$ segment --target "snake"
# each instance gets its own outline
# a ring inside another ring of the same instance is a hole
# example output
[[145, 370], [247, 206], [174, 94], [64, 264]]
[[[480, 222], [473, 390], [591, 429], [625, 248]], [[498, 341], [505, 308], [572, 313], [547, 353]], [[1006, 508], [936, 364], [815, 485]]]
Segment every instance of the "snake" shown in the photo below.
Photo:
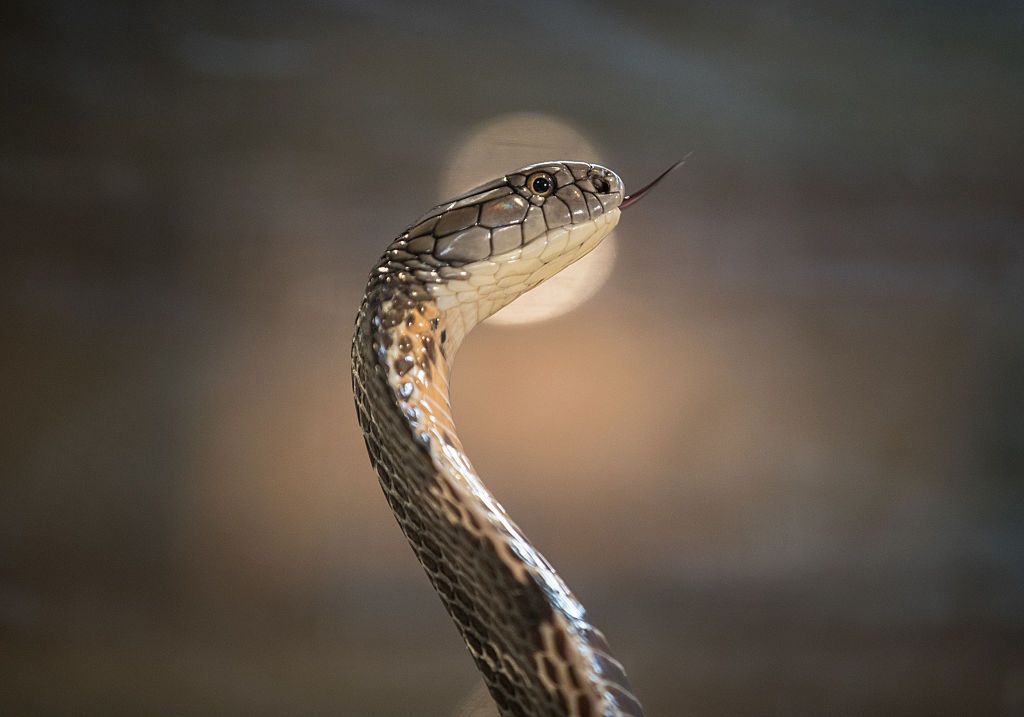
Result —
[[449, 396], [451, 369], [456, 351], [474, 326], [592, 251], [614, 230], [623, 212], [680, 163], [675, 164], [639, 191], [627, 196], [620, 176], [602, 165], [581, 161], [549, 161], [523, 167], [433, 207], [392, 241], [371, 272], [356, 318], [352, 349], [352, 382], [357, 415], [372, 466], [395, 518], [462, 637], [502, 717], [642, 717], [645, 711], [602, 632], [590, 622], [587, 612], [546, 558], [535, 548], [480, 479], [456, 433]]

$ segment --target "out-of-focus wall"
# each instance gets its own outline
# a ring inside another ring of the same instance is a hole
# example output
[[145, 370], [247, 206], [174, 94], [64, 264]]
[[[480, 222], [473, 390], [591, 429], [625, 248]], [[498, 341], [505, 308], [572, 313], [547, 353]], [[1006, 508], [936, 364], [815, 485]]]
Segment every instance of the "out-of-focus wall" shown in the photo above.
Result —
[[542, 324], [480, 328], [460, 353], [453, 387], [457, 421], [475, 465], [526, 532], [561, 571], [615, 645], [651, 715], [1020, 714], [1024, 711], [1024, 220], [1021, 198], [1024, 17], [1016, 3], [842, 3], [645, 4], [558, 2], [405, 4], [343, 1], [294, 3], [26, 2], [0, 25], [4, 97], [0, 107], [0, 390], [5, 408], [0, 496], [0, 713], [12, 715], [449, 715], [477, 683], [472, 664], [396, 527], [369, 467], [351, 404], [347, 344], [366, 273], [391, 238], [437, 200], [452, 158], [481, 124], [510, 113], [534, 112], [575, 128], [633, 188], [691, 149], [689, 164], [621, 222], [612, 277], [584, 307]]

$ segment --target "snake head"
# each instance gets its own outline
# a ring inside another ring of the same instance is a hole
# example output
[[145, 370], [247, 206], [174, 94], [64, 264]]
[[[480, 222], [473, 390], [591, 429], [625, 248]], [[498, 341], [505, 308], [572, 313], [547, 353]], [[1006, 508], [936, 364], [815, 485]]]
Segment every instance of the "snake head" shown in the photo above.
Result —
[[473, 189], [434, 208], [396, 240], [391, 248], [412, 259], [405, 261], [445, 310], [461, 305], [470, 326], [487, 317], [524, 292], [533, 288], [594, 249], [615, 227], [624, 195], [622, 182], [618, 175], [603, 166], [579, 161], [556, 161], [529, 165]]
[[530, 165], [473, 189], [437, 206], [425, 215], [402, 236], [408, 241], [408, 250], [417, 254], [428, 252], [437, 260], [450, 265], [461, 265], [504, 255], [529, 245], [549, 231], [574, 225], [585, 226], [601, 216], [617, 209], [623, 198], [621, 179], [609, 169], [585, 162], [561, 161]]

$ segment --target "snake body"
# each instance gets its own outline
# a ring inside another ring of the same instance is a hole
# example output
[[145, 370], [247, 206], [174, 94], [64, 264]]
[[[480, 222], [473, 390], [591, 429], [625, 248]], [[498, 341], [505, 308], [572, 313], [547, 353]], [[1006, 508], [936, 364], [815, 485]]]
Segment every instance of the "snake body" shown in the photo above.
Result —
[[387, 499], [403, 531], [464, 640], [503, 717], [640, 717], [644, 714], [620, 663], [614, 658], [603, 634], [588, 621], [587, 613], [545, 558], [534, 548], [481, 481], [465, 453], [454, 428], [448, 394], [450, 366], [456, 350], [473, 326], [592, 250], [616, 226], [625, 194], [618, 175], [604, 167], [584, 162], [561, 161], [527, 166], [436, 207], [392, 242], [370, 276], [358, 315], [352, 350], [352, 372], [355, 401], [368, 452]]

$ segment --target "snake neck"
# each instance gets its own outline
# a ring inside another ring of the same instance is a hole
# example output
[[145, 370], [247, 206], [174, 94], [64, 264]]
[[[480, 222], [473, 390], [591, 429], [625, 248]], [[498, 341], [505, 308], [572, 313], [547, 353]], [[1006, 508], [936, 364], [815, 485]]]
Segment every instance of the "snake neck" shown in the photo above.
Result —
[[382, 263], [371, 277], [357, 321], [353, 347], [353, 389], [370, 458], [391, 508], [429, 578], [462, 635], [502, 715], [524, 717], [643, 715], [620, 663], [613, 658], [602, 634], [588, 622], [585, 610], [543, 556], [530, 543], [476, 474], [456, 434], [449, 399], [450, 366], [458, 345], [472, 326], [465, 313], [451, 307], [443, 309], [426, 288], [406, 273]]

